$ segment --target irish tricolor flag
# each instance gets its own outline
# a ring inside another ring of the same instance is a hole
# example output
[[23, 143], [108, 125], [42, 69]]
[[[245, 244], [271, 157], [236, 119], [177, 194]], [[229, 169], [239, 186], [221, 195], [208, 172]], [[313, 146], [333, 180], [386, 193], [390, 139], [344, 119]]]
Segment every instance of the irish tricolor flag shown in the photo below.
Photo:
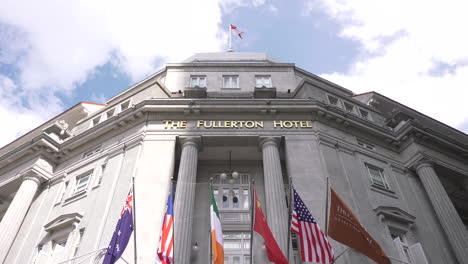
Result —
[[211, 228], [212, 251], [213, 257], [213, 264], [223, 264], [224, 262], [223, 236], [222, 231], [221, 223], [219, 218], [219, 214], [214, 195], [213, 191], [210, 187], [210, 201], [211, 205], [210, 206]]

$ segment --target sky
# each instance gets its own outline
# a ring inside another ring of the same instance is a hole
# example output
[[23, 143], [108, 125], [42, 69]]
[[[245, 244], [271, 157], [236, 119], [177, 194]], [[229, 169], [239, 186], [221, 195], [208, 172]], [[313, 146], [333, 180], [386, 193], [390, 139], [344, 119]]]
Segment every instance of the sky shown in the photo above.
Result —
[[6, 144], [81, 101], [101, 103], [162, 68], [166, 62], [179, 62], [198, 52], [227, 51], [228, 24], [233, 24], [245, 32], [244, 39], [233, 38], [233, 50], [241, 52], [264, 52], [275, 58], [288, 62], [358, 93], [375, 91], [468, 134], [468, 37], [466, 33], [468, 2], [456, 0], [411, 0], [298, 0], [294, 1], [266, 0], [204, 0], [200, 1], [118, 0], [38, 1], [4, 0], [0, 12], [0, 120], [3, 125], [0, 131], [0, 147]]

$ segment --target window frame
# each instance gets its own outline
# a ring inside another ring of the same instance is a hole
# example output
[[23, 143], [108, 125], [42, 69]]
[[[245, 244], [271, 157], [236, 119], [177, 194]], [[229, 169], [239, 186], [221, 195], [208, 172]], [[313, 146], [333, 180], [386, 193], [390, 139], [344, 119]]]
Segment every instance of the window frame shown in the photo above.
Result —
[[[223, 75], [223, 89], [239, 89], [239, 75]], [[229, 79], [229, 85], [226, 86], [226, 79]], [[234, 77], [236, 80], [236, 84], [234, 87], [233, 83]]]
[[[207, 76], [205, 75], [191, 75], [189, 81], [189, 87], [192, 88], [206, 88], [207, 86]], [[200, 80], [203, 79], [204, 79], [204, 83], [202, 86]], [[193, 84], [193, 80], [196, 80], [196, 84]]]
[[[340, 99], [338, 97], [328, 94], [327, 93], [327, 97], [328, 103], [334, 106], [341, 108]], [[335, 100], [336, 98], [336, 104], [332, 102], [331, 98], [332, 99]]]
[[[255, 87], [258, 88], [273, 88], [272, 81], [271, 75], [256, 75], [255, 78]], [[266, 86], [265, 80], [268, 80], [269, 84], [267, 85]], [[261, 84], [259, 85], [258, 79], [259, 80], [261, 80]]]
[[[74, 196], [82, 193], [86, 193], [90, 184], [91, 179], [93, 175], [93, 171], [92, 170], [85, 173], [79, 175], [75, 177], [75, 180], [73, 188], [72, 196]], [[82, 185], [78, 185], [80, 184], [79, 181], [84, 178], [87, 178], [87, 180], [85, 183], [84, 187], [81, 187]], [[82, 188], [78, 189], [79, 186]]]
[[[371, 182], [372, 186], [387, 190], [390, 190], [390, 187], [388, 181], [384, 172], [384, 169], [374, 165], [367, 163], [365, 163], [366, 171], [367, 169], [368, 176]], [[375, 179], [374, 178], [372, 172], [371, 174], [371, 169], [379, 172], [379, 177], [381, 182], [379, 182]]]

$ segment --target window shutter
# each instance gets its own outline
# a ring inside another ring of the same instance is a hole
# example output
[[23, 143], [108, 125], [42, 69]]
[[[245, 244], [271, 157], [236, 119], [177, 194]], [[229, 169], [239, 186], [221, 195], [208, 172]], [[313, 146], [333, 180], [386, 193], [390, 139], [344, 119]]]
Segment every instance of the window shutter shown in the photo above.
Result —
[[405, 255], [402, 243], [399, 237], [397, 237], [393, 240], [394, 242], [394, 244], [397, 250], [398, 255], [398, 259], [405, 262], [408, 262], [406, 255]]
[[422, 247], [420, 243], [415, 243], [417, 244], [412, 245], [409, 247], [413, 261], [414, 264], [428, 264], [428, 262]]

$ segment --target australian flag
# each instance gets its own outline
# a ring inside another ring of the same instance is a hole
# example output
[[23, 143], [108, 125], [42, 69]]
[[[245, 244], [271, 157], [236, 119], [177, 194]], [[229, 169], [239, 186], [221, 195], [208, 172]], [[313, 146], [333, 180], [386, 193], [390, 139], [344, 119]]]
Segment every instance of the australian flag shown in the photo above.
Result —
[[125, 204], [121, 211], [119, 219], [115, 230], [108, 248], [104, 259], [103, 264], [113, 264], [120, 258], [124, 251], [127, 245], [134, 228], [133, 217], [133, 191], [131, 188], [127, 197]]

